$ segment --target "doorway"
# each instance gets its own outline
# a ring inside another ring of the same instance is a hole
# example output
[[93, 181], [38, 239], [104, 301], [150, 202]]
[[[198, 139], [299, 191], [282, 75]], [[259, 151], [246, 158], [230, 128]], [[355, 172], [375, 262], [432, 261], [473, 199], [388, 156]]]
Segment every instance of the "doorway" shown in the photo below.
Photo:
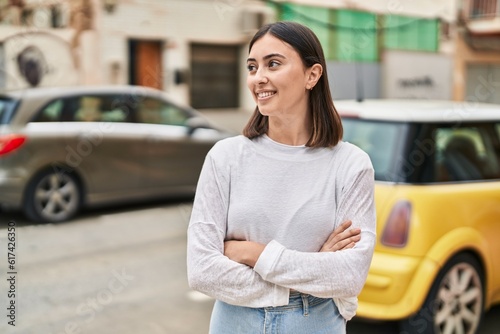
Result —
[[162, 57], [163, 43], [162, 41], [142, 40], [129, 40], [129, 57], [130, 61], [129, 70], [129, 84], [150, 87], [162, 90], [163, 86], [163, 74]]

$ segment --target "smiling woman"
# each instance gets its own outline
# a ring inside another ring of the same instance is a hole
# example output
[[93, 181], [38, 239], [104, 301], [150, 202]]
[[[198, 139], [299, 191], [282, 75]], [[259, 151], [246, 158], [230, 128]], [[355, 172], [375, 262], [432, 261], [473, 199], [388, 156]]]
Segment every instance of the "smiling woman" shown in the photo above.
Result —
[[[253, 115], [243, 132], [246, 137], [253, 138], [268, 132], [269, 128], [269, 120], [279, 120], [268, 116], [267, 112], [284, 115], [289, 121], [293, 117], [298, 127], [306, 125], [313, 132], [302, 134], [306, 137], [307, 145], [312, 147], [335, 146], [342, 137], [343, 132], [341, 122], [333, 104], [329, 87], [324, 54], [319, 41], [311, 30], [303, 26], [288, 22], [265, 27], [258, 32], [250, 43], [249, 49], [247, 85], [257, 104]], [[294, 32], [297, 36], [290, 35], [289, 26], [294, 26]]]
[[[308, 112], [308, 103], [309, 93], [304, 91], [313, 88], [322, 73], [322, 66], [317, 63], [310, 67], [305, 69], [299, 54], [289, 45], [284, 43], [279, 39], [271, 35], [267, 34], [253, 44], [248, 61], [249, 74], [247, 78], [247, 84], [254, 97], [260, 114], [267, 117], [274, 124], [268, 128], [268, 135], [272, 138], [293, 145], [305, 144], [310, 138], [310, 126], [306, 126], [310, 121], [310, 116]], [[286, 126], [292, 125], [295, 129], [284, 132], [282, 128], [285, 124], [283, 118], [289, 121], [293, 119], [293, 123]], [[285, 135], [298, 135], [291, 137], [285, 137]], [[269, 54], [268, 50], [277, 50]]]
[[369, 157], [357, 147], [342, 141], [342, 125], [331, 98], [322, 47], [314, 33], [305, 26], [290, 22], [278, 22], [259, 29], [249, 46], [247, 86], [257, 106], [242, 135], [220, 141], [208, 153], [199, 179], [188, 232], [188, 279], [192, 287], [216, 299], [210, 325], [210, 333], [282, 333], [293, 334], [346, 333], [346, 322], [354, 316], [357, 306], [356, 297], [364, 285], [375, 245], [374, 174]]

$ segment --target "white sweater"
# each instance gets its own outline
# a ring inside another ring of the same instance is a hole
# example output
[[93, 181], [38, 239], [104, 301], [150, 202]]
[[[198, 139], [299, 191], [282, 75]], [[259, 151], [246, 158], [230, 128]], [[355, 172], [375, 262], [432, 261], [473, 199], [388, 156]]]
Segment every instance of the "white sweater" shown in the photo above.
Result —
[[[189, 284], [192, 288], [230, 304], [251, 307], [281, 306], [288, 304], [290, 289], [323, 298], [334, 298], [341, 314], [348, 320], [354, 316], [357, 306], [357, 296], [365, 283], [375, 244], [376, 222], [373, 192], [374, 188], [374, 172], [368, 155], [352, 144], [341, 142], [333, 148], [310, 148], [303, 146], [290, 146], [278, 143], [264, 135], [252, 140], [242, 136], [225, 139], [217, 143], [207, 155], [198, 183], [188, 231], [188, 248], [187, 259]], [[225, 240], [247, 240], [267, 244], [254, 268], [232, 261], [223, 254]], [[335, 252], [319, 252], [320, 248], [334, 229], [346, 220], [352, 220], [353, 226], [361, 228], [361, 239], [354, 248]]]

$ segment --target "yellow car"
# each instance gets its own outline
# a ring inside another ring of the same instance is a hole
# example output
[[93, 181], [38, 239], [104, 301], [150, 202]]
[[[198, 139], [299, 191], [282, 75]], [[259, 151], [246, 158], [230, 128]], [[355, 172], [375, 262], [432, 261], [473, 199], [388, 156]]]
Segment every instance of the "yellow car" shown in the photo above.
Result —
[[366, 284], [359, 297], [358, 317], [379, 320], [399, 320], [402, 333], [476, 333], [485, 310], [500, 302], [500, 106], [496, 105], [433, 101], [366, 100], [362, 102], [338, 101], [336, 106], [343, 119], [345, 140], [359, 146], [370, 155], [375, 171], [375, 197], [377, 212], [377, 244]]

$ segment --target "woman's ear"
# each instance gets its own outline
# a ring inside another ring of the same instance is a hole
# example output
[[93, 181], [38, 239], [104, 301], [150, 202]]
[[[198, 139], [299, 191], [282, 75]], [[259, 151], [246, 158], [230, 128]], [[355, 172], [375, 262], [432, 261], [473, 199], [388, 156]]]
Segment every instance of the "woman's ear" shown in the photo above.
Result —
[[311, 90], [312, 90], [317, 83], [321, 77], [323, 72], [323, 67], [319, 64], [317, 63], [313, 65], [313, 66], [309, 68], [308, 73], [308, 77], [306, 85], [306, 89]]

